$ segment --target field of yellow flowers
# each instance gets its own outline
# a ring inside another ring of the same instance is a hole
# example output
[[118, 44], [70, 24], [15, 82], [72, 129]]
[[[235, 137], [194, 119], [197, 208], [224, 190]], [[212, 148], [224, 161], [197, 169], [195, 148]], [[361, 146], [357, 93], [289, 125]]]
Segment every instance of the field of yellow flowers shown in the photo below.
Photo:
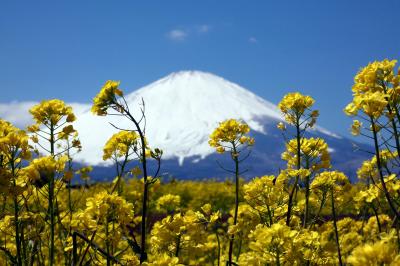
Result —
[[[319, 114], [313, 107], [314, 99], [298, 92], [286, 94], [278, 105], [286, 121], [277, 125], [287, 146], [281, 157], [288, 165], [276, 175], [265, 175], [246, 182], [240, 178], [242, 172], [241, 163], [247, 159], [252, 146], [258, 143], [251, 136], [249, 126], [243, 121], [231, 119], [224, 121], [210, 134], [209, 145], [222, 155], [231, 157], [231, 165], [215, 165], [230, 172], [233, 178], [222, 182], [211, 180], [198, 181], [160, 180], [159, 174], [161, 166], [163, 151], [148, 144], [142, 122], [146, 113], [132, 115], [117, 81], [107, 81], [93, 101], [92, 112], [98, 116], [119, 115], [132, 122], [132, 128], [120, 129], [104, 145], [103, 159], [115, 162], [116, 178], [110, 183], [87, 184], [92, 167], [74, 169], [73, 155], [82, 149], [78, 133], [73, 126], [75, 116], [71, 107], [56, 99], [43, 101], [29, 110], [36, 123], [23, 130], [0, 118], [0, 265], [250, 265], [400, 265], [400, 180], [398, 176], [400, 167], [400, 69], [396, 69], [396, 60], [386, 60], [370, 63], [356, 74], [353, 89], [353, 100], [343, 111], [354, 118], [351, 133], [368, 138], [374, 150], [369, 159], [362, 164], [357, 172], [358, 182], [352, 185], [344, 173], [332, 169], [327, 142], [320, 138], [307, 138], [307, 131], [314, 126]], [[150, 173], [148, 165], [153, 160], [159, 168]], [[295, 135], [290, 134], [288, 128], [294, 128]]]

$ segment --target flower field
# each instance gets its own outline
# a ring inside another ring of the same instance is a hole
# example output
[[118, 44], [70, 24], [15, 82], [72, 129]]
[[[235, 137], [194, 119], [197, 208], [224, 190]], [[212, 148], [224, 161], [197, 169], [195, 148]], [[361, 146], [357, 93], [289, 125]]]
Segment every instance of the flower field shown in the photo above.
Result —
[[[93, 100], [92, 111], [97, 116], [118, 116], [131, 122], [131, 128], [122, 128], [117, 124], [106, 125], [119, 130], [104, 144], [102, 160], [112, 162], [115, 168], [114, 181], [107, 183], [90, 183], [91, 167], [75, 168], [74, 155], [84, 148], [79, 140], [79, 134], [74, 127], [75, 116], [71, 107], [59, 99], [45, 100], [30, 109], [34, 124], [23, 130], [0, 119], [0, 265], [229, 265], [400, 265], [400, 118], [400, 71], [395, 60], [374, 61], [363, 68], [355, 76], [352, 89], [353, 99], [344, 109], [344, 114], [354, 118], [350, 133], [370, 143], [369, 159], [359, 166], [357, 183], [350, 183], [347, 175], [332, 168], [328, 145], [323, 138], [308, 137], [308, 133], [317, 123], [319, 112], [314, 107], [315, 100], [310, 96], [295, 92], [284, 95], [278, 106], [286, 122], [277, 124], [286, 146], [281, 158], [286, 164], [286, 169], [277, 169], [278, 174], [255, 177], [248, 181], [241, 178], [245, 170], [241, 162], [251, 159], [251, 149], [258, 144], [245, 120], [232, 119], [222, 121], [209, 136], [209, 144], [218, 153], [231, 159], [228, 165], [214, 164], [226, 171], [232, 177], [224, 182], [208, 179], [200, 181], [164, 180], [160, 175], [164, 152], [147, 141], [144, 102], [141, 114], [134, 114], [130, 110], [118, 81], [107, 81]], [[150, 168], [149, 163], [156, 164], [156, 169]]]

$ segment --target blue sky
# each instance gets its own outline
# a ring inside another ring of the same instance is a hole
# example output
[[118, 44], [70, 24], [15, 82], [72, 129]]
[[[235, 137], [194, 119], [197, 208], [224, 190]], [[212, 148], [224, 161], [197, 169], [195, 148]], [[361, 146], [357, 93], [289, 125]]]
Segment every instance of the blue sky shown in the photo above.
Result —
[[134, 90], [172, 72], [182, 70], [201, 70], [211, 72], [237, 83], [276, 104], [288, 91], [298, 91], [314, 96], [321, 113], [320, 124], [335, 132], [347, 135], [350, 122], [341, 111], [351, 99], [351, 87], [354, 75], [360, 67], [371, 61], [387, 58], [400, 59], [400, 34], [399, 19], [400, 1], [205, 1], [99, 1], [24, 1], [2, 0], [0, 4], [0, 65], [1, 103], [59, 98], [69, 102], [90, 102], [106, 79], [121, 80], [125, 90]]

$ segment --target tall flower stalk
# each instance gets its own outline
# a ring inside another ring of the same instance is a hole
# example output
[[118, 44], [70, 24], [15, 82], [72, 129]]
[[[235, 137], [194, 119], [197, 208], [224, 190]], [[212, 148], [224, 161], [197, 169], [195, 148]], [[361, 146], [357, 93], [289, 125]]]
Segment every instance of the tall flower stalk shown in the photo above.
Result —
[[[55, 158], [64, 154], [67, 150], [56, 150], [56, 143], [64, 140], [66, 136], [72, 135], [75, 131], [71, 124], [76, 118], [72, 110], [72, 107], [68, 106], [62, 101], [57, 99], [43, 101], [30, 109], [30, 111], [36, 124], [28, 127], [28, 130], [33, 133], [32, 140], [40, 147], [42, 152], [48, 153], [51, 157]], [[54, 265], [55, 261], [55, 239], [56, 213], [55, 182], [55, 173], [49, 173], [45, 176], [42, 177], [46, 180], [41, 180], [38, 182], [47, 182], [48, 188], [48, 217], [50, 221], [50, 233], [49, 256], [49, 265]], [[75, 147], [80, 146], [80, 142], [74, 142]]]
[[[328, 168], [330, 165], [330, 159], [326, 144], [324, 140], [317, 138], [305, 138], [306, 129], [313, 127], [319, 114], [318, 110], [310, 110], [314, 103], [314, 99], [308, 96], [296, 92], [285, 95], [278, 106], [282, 113], [284, 114], [284, 118], [287, 123], [295, 128], [294, 138], [290, 140], [286, 140], [286, 135], [284, 135], [286, 142], [286, 152], [282, 153], [282, 158], [287, 161], [287, 174], [289, 178], [294, 177], [294, 181], [289, 189], [289, 194], [286, 217], [286, 225], [290, 224], [294, 202], [294, 198], [301, 182], [303, 182], [305, 189], [305, 205], [303, 223], [303, 228], [308, 224], [310, 208], [309, 206], [310, 188], [311, 179], [312, 175], [322, 168]], [[281, 121], [277, 127], [283, 131], [286, 131], [286, 127]]]
[[[235, 227], [238, 219], [239, 197], [239, 177], [241, 173], [239, 167], [240, 162], [247, 158], [248, 155], [240, 158], [241, 153], [249, 147], [254, 145], [254, 139], [248, 136], [250, 129], [248, 125], [233, 119], [229, 119], [219, 124], [219, 125], [210, 136], [209, 143], [211, 147], [215, 147], [218, 153], [223, 153], [227, 150], [230, 154], [231, 158], [234, 162], [234, 170], [227, 169], [220, 165], [225, 170], [235, 175], [235, 201], [234, 214], [233, 227]], [[228, 260], [227, 265], [233, 265], [232, 254], [233, 256], [233, 246], [235, 237], [235, 233], [233, 232], [230, 238], [229, 243]]]
[[[134, 126], [134, 130], [127, 130], [138, 133], [140, 144], [140, 149], [138, 153], [142, 168], [143, 178], [142, 216], [141, 223], [141, 236], [139, 250], [140, 248], [140, 264], [147, 260], [146, 238], [147, 230], [146, 231], [149, 191], [149, 186], [157, 181], [161, 162], [162, 151], [158, 149], [150, 150], [145, 137], [145, 128], [141, 123], [145, 121], [144, 102], [142, 102], [141, 116], [137, 120], [131, 112], [122, 92], [119, 88], [120, 82], [108, 80], [105, 84], [97, 96], [93, 100], [92, 112], [97, 115], [102, 116], [107, 116], [109, 108], [114, 111], [114, 112], [123, 116], [132, 122]], [[153, 176], [149, 176], [148, 173], [147, 157], [153, 157], [157, 162], [157, 170]], [[123, 130], [117, 125], [113, 125], [116, 129]]]
[[23, 233], [23, 229], [19, 220], [21, 206], [19, 196], [24, 188], [23, 182], [21, 182], [20, 171], [22, 165], [20, 161], [30, 159], [31, 154], [30, 151], [30, 147], [28, 143], [29, 138], [25, 132], [13, 126], [6, 121], [0, 120], [0, 152], [1, 162], [0, 175], [2, 179], [6, 179], [8, 184], [7, 185], [12, 194], [13, 199], [14, 215], [15, 242], [16, 250], [16, 265], [23, 265], [23, 262], [26, 261], [26, 253], [23, 252], [22, 245]]
[[332, 219], [334, 228], [335, 238], [336, 245], [339, 265], [343, 265], [343, 263], [340, 245], [338, 228], [337, 225], [337, 213], [335, 203], [337, 200], [337, 194], [343, 190], [343, 185], [348, 184], [348, 179], [344, 173], [336, 171], [327, 171], [319, 174], [315, 178], [311, 184], [311, 189], [316, 193], [326, 196], [330, 194]]
[[111, 192], [112, 194], [115, 190], [118, 192], [118, 196], [122, 194], [122, 180], [128, 171], [126, 169], [129, 162], [130, 162], [141, 157], [140, 152], [141, 149], [139, 145], [139, 136], [136, 132], [132, 131], [125, 131], [123, 130], [113, 135], [107, 142], [103, 150], [103, 160], [111, 159], [115, 162], [116, 168], [117, 176], [113, 187]]
[[[355, 82], [352, 88], [353, 94], [353, 100], [345, 107], [344, 111], [347, 115], [357, 117], [353, 122], [351, 130], [353, 135], [361, 135], [371, 139], [373, 143], [379, 180], [381, 186], [387, 202], [391, 210], [398, 221], [400, 220], [400, 213], [387, 187], [386, 181], [387, 176], [392, 173], [383, 167], [381, 155], [381, 150], [396, 151], [396, 155], [397, 165], [400, 161], [399, 157], [400, 155], [399, 127], [400, 119], [398, 108], [400, 96], [399, 91], [400, 87], [399, 84], [400, 78], [399, 71], [396, 75], [394, 68], [397, 60], [386, 60], [372, 62], [358, 72], [354, 80]], [[369, 126], [365, 128], [364, 123]]]

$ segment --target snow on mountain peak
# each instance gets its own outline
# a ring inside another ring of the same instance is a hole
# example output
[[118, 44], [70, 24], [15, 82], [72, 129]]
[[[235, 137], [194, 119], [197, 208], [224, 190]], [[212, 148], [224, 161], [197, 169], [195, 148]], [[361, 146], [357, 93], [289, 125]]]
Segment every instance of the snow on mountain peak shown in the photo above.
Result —
[[[198, 158], [203, 158], [212, 153], [213, 149], [208, 146], [208, 137], [220, 121], [232, 118], [244, 120], [254, 131], [267, 134], [266, 130], [259, 121], [269, 121], [275, 123], [283, 118], [276, 106], [234, 83], [213, 74], [199, 71], [179, 71], [171, 74], [125, 96], [131, 111], [136, 117], [140, 117], [140, 107], [143, 99], [145, 104], [146, 126], [146, 133], [150, 146], [163, 149], [165, 158], [178, 158], [180, 163], [183, 163], [184, 158], [194, 156]], [[77, 155], [77, 159], [94, 165], [102, 163], [102, 146], [116, 130], [106, 122], [111, 122], [121, 128], [132, 129], [133, 125], [125, 118], [118, 116], [96, 117], [88, 110], [78, 117], [76, 124], [84, 149]]]

